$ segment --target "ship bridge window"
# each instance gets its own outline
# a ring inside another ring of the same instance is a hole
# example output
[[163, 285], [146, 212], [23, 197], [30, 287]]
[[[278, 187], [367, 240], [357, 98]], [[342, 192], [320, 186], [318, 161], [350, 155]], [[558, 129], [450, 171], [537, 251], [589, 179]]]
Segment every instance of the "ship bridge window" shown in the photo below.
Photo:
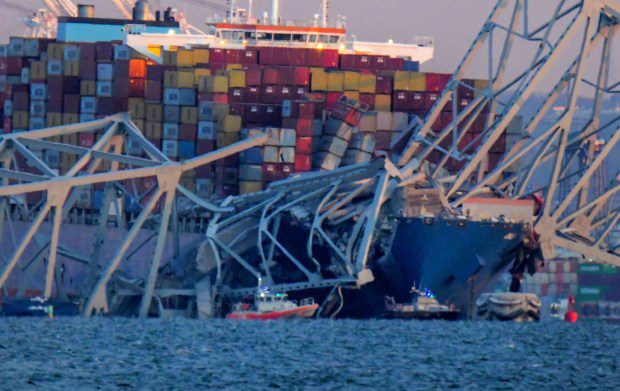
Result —
[[254, 39], [255, 38], [255, 34], [251, 33], [253, 32], [246, 31], [244, 34], [244, 38], [248, 40], [250, 39]]
[[320, 42], [324, 43], [328, 43], [329, 41], [329, 36], [325, 35], [320, 35]]
[[304, 34], [293, 34], [292, 37], [293, 42], [307, 42], [308, 38], [308, 35]]
[[334, 44], [339, 42], [340, 38], [339, 36], [330, 36], [329, 41], [330, 43]]
[[311, 35], [310, 36], [309, 42], [311, 43], [313, 43], [317, 42], [317, 40], [318, 36], [315, 34]]
[[221, 31], [221, 38], [226, 39], [231, 39], [232, 36], [232, 32], [230, 31]]
[[271, 33], [258, 32], [252, 34], [254, 39], [260, 40], [264, 40], [271, 41], [273, 37], [273, 34]]
[[274, 34], [274, 41], [285, 41], [290, 42], [291, 40], [291, 34], [287, 34], [278, 33]]
[[235, 40], [243, 40], [244, 38], [244, 32], [242, 31], [233, 31], [232, 38]]

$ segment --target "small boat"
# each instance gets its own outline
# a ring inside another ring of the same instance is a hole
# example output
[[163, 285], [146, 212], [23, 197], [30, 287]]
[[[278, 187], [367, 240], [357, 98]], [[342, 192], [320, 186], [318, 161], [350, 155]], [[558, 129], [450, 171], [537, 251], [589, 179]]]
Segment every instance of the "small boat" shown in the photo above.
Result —
[[232, 312], [225, 316], [228, 319], [253, 320], [269, 320], [295, 318], [309, 318], [313, 316], [318, 308], [318, 304], [315, 303], [313, 298], [302, 299], [299, 304], [292, 300], [288, 300], [288, 295], [284, 293], [273, 293], [263, 287], [255, 296], [252, 304], [251, 300], [245, 300], [235, 305]]
[[422, 292], [413, 287], [414, 298], [411, 303], [405, 305], [396, 303], [392, 297], [386, 297], [385, 310], [385, 318], [390, 319], [405, 319], [428, 320], [446, 320], [453, 321], [461, 318], [461, 312], [445, 305], [440, 304], [435, 297], [430, 291]]

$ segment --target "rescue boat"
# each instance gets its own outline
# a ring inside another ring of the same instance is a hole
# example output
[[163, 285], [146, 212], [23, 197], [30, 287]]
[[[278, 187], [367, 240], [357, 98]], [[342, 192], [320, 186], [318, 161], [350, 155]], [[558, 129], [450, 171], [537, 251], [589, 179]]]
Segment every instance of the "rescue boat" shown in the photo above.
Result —
[[232, 312], [225, 316], [227, 319], [250, 320], [270, 320], [296, 318], [309, 318], [314, 315], [319, 306], [315, 303], [313, 298], [307, 298], [300, 301], [298, 305], [294, 300], [288, 300], [288, 295], [284, 293], [273, 293], [262, 287], [254, 298], [254, 303], [249, 302], [249, 300], [245, 300], [235, 305]]

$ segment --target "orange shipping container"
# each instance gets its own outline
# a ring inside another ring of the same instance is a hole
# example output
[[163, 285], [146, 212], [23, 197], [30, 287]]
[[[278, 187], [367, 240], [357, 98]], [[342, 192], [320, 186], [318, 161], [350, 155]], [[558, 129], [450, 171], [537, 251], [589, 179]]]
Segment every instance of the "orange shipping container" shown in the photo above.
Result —
[[142, 59], [131, 59], [129, 65], [129, 74], [130, 78], [142, 78], [140, 79], [146, 78], [146, 61]]

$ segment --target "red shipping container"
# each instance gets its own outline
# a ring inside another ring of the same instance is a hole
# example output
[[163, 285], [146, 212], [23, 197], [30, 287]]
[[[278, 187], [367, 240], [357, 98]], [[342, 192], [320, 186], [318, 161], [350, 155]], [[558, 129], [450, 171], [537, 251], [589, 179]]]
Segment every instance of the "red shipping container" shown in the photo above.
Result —
[[325, 68], [332, 68], [337, 69], [339, 65], [339, 55], [338, 50], [324, 49], [322, 52], [321, 59], [322, 67]]
[[506, 134], [505, 132], [500, 135], [500, 136], [496, 142], [492, 145], [489, 151], [492, 153], [497, 153], [502, 154], [506, 152], [506, 145], [507, 147], [506, 140]]
[[243, 88], [231, 88], [229, 91], [228, 95], [228, 99], [229, 103], [233, 104], [236, 103], [243, 103], [245, 100], [244, 95], [245, 89]]
[[93, 81], [96, 80], [97, 74], [97, 64], [94, 60], [92, 61], [88, 60], [84, 60], [80, 62], [79, 70], [80, 78], [83, 80]]
[[328, 92], [325, 97], [325, 110], [330, 111], [332, 110], [335, 104], [342, 95], [342, 93], [340, 92]]
[[237, 49], [226, 49], [224, 53], [224, 62], [228, 64], [241, 64], [242, 56], [242, 51]]
[[265, 105], [260, 105], [260, 117], [261, 121], [259, 122], [265, 125], [278, 126], [281, 124], [281, 106], [275, 105]]
[[162, 87], [161, 82], [152, 80], [147, 80], [145, 88], [145, 100], [155, 102], [160, 102], [162, 98]]
[[285, 179], [293, 173], [294, 173], [295, 169], [295, 164], [293, 163], [282, 163], [277, 165], [278, 171], [278, 175], [279, 179]]
[[[82, 64], [86, 61], [90, 61], [94, 62], [96, 59], [96, 55], [95, 44], [93, 43], [81, 43], [79, 52], [80, 56], [80, 63]], [[40, 46], [40, 50], [40, 51], [44, 51], [41, 48]], [[41, 46], [41, 40], [39, 44]], [[81, 64], [80, 67], [82, 66]]]
[[298, 172], [304, 172], [311, 171], [312, 167], [312, 155], [308, 154], [302, 154], [296, 153], [295, 160], [295, 171]]
[[228, 167], [237, 169], [238, 168], [240, 163], [239, 160], [239, 154], [234, 154], [225, 157], [222, 159], [224, 163], [224, 164], [228, 169]]
[[322, 67], [322, 51], [317, 49], [307, 49], [306, 60], [307, 58], [306, 65], [309, 67]]
[[310, 80], [310, 72], [309, 68], [305, 67], [295, 67], [294, 69], [293, 84], [296, 86], [309, 86]]
[[464, 109], [468, 107], [471, 102], [471, 99], [467, 98], [459, 98], [458, 103], [458, 107], [459, 111], [463, 111]]
[[210, 64], [224, 64], [225, 62], [225, 50], [221, 48], [213, 48], [209, 49], [209, 60]]
[[425, 101], [425, 97], [424, 93], [418, 92], [410, 92], [410, 106], [411, 110], [416, 111], [426, 111], [425, 106], [426, 102]]
[[296, 154], [311, 154], [312, 152], [312, 144], [313, 140], [312, 137], [297, 137], [296, 144]]
[[303, 48], [289, 48], [287, 52], [288, 60], [286, 64], [292, 66], [305, 66], [307, 62], [307, 50]]
[[246, 85], [249, 86], [260, 86], [262, 83], [262, 69], [257, 67], [254, 67], [246, 69]]
[[27, 111], [30, 109], [29, 96], [27, 92], [20, 91], [18, 92], [13, 92], [13, 110], [20, 111]]
[[429, 112], [434, 105], [439, 97], [439, 94], [438, 94], [434, 92], [427, 92], [425, 93], [424, 94], [424, 110]]
[[262, 80], [262, 85], [278, 85], [283, 84], [281, 75], [280, 68], [272, 67], [267, 67], [263, 69]]
[[196, 141], [196, 151], [198, 155], [207, 153], [211, 152], [215, 149], [215, 145], [214, 141], [210, 140], [200, 140], [200, 139]]
[[393, 95], [392, 104], [394, 111], [406, 112], [412, 109], [412, 105], [409, 91], [395, 91]]
[[362, 103], [368, 106], [370, 111], [374, 110], [375, 106], [375, 94], [367, 93], [360, 93], [359, 97], [360, 103]]
[[80, 92], [80, 80], [79, 76], [64, 76], [63, 79], [63, 87], [62, 89], [64, 94], [79, 94]]
[[179, 132], [178, 139], [184, 141], [192, 141], [196, 140], [197, 127], [196, 125], [188, 124], [181, 124], [179, 127]]
[[229, 107], [229, 113], [232, 115], [237, 115], [242, 117], [244, 116], [245, 106], [243, 103], [231, 103]]
[[459, 99], [460, 98], [466, 98], [473, 99], [474, 97], [474, 89], [473, 91], [474, 84], [474, 80], [470, 79], [462, 79], [461, 82], [458, 87], [457, 91]]
[[80, 133], [78, 136], [78, 144], [80, 147], [89, 148], [93, 146], [95, 142], [95, 134], [93, 133]]
[[359, 70], [371, 70], [373, 69], [372, 64], [372, 60], [371, 56], [367, 55], [359, 55], [357, 60], [359, 64]]
[[288, 48], [280, 47], [273, 47], [272, 50], [272, 65], [288, 65]]
[[257, 86], [247, 86], [244, 91], [244, 102], [247, 103], [260, 103], [261, 101], [261, 88]]
[[63, 100], [63, 111], [67, 113], [78, 114], [80, 111], [80, 102], [81, 98], [80, 95], [64, 95]]
[[112, 42], [101, 41], [95, 43], [96, 51], [96, 58], [97, 62], [112, 62], [113, 58], [113, 51], [114, 51]]
[[264, 182], [271, 182], [275, 181], [279, 179], [278, 174], [278, 165], [274, 163], [264, 163], [262, 166], [262, 178]]
[[375, 150], [382, 150], [386, 151], [390, 150], [391, 146], [391, 139], [392, 133], [390, 132], [382, 131], [378, 131], [376, 132], [375, 133], [375, 142], [376, 140]]
[[213, 94], [213, 102], [218, 103], [229, 103], [228, 98], [228, 94], [226, 93], [217, 93]]
[[114, 70], [114, 77], [117, 78], [117, 77], [128, 78], [130, 74], [130, 61], [128, 60], [117, 60], [113, 62]]
[[359, 60], [359, 56], [354, 54], [344, 54], [340, 55], [340, 69], [342, 70], [355, 71], [359, 71], [360, 69]]
[[23, 58], [21, 57], [7, 57], [2, 61], [6, 63], [6, 67], [5, 67], [7, 76], [8, 75], [21, 75], [21, 70], [23, 66]]
[[53, 92], [48, 91], [48, 99], [47, 103], [46, 108], [48, 112], [62, 112], [63, 94], [62, 96], [61, 91], [57, 90], [58, 91], [51, 93]]
[[315, 112], [315, 103], [306, 101], [290, 101], [290, 112], [288, 117], [299, 119], [313, 119]]
[[281, 96], [281, 87], [274, 85], [266, 85], [262, 87], [261, 96], [261, 103], [271, 104], [282, 103]]
[[289, 129], [295, 129], [297, 137], [313, 137], [313, 119], [304, 119], [286, 118], [282, 118], [282, 127]]
[[247, 105], [246, 109], [244, 110], [244, 114], [242, 118], [244, 126], [252, 124], [257, 124], [261, 123], [262, 114], [260, 105]]
[[389, 70], [389, 65], [388, 61], [389, 57], [385, 56], [372, 56], [371, 61], [372, 70], [377, 71]]
[[378, 75], [376, 79], [376, 85], [375, 92], [376, 94], [380, 94], [391, 95], [392, 93], [392, 89], [393, 81], [391, 76], [383, 75]]
[[281, 86], [280, 89], [280, 98], [278, 103], [281, 103], [285, 100], [290, 100], [294, 99], [293, 87], [289, 86]]
[[262, 65], [274, 65], [273, 62], [273, 48], [269, 47], [261, 47], [258, 50], [259, 59], [258, 57], [258, 63]]
[[146, 78], [146, 61], [142, 59], [131, 59], [129, 62], [129, 76], [132, 78]]
[[402, 58], [397, 58], [388, 58], [388, 70], [392, 71], [396, 71], [403, 70], [404, 68], [405, 60]]
[[149, 80], [162, 82], [164, 73], [164, 68], [162, 65], [154, 64], [153, 65], [149, 64], [147, 67], [146, 72], [146, 78]]
[[242, 50], [240, 55], [239, 62], [241, 64], [257, 64], [258, 62], [258, 51], [255, 49], [244, 49], [246, 50]]
[[6, 133], [11, 133], [12, 131], [12, 117], [4, 117], [3, 122], [3, 131], [6, 135]]
[[136, 79], [132, 78], [129, 83], [129, 96], [132, 97], [144, 97], [145, 95], [145, 86], [146, 80], [144, 79], [139, 79], [141, 78]]
[[113, 95], [116, 97], [123, 97], [125, 98], [129, 96], [130, 92], [130, 79], [125, 77], [116, 77], [113, 82]]
[[[213, 175], [213, 163], [208, 163], [210, 164], [205, 164], [198, 167], [194, 170], [196, 178], [202, 179], [207, 178], [211, 178]], [[199, 155], [213, 151], [206, 150], [207, 146], [202, 143], [205, 143], [205, 140], [199, 140], [197, 143], [197, 151], [207, 151], [196, 154]]]
[[426, 76], [426, 87], [427, 91], [434, 92], [439, 92], [443, 91], [451, 77], [451, 74], [427, 73]]

